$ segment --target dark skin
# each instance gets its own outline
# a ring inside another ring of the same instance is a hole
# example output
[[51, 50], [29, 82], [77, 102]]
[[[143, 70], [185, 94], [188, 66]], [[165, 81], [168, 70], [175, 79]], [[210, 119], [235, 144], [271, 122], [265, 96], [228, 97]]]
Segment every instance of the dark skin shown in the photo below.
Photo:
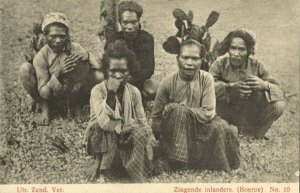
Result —
[[[181, 78], [182, 79], [186, 81], [192, 81], [198, 72], [201, 67], [202, 63], [202, 58], [201, 60], [200, 52], [201, 50], [199, 46], [195, 45], [186, 45], [181, 48], [180, 53], [177, 58], [178, 65], [179, 69], [179, 74]], [[166, 105], [164, 110], [165, 114], [181, 105], [181, 104], [173, 102]]]
[[[239, 81], [232, 83], [229, 84], [229, 88], [234, 92], [235, 92], [242, 98], [246, 99], [250, 97], [253, 91], [257, 90], [262, 91], [267, 90], [268, 88], [268, 82], [264, 81], [258, 77], [250, 75], [247, 75], [247, 78], [243, 81]], [[245, 42], [242, 38], [237, 37], [232, 39], [230, 47], [228, 51], [228, 52], [230, 56], [230, 61], [232, 65], [233, 68], [238, 68], [242, 66], [246, 63], [248, 56], [248, 51]]]
[[[108, 76], [106, 87], [107, 87], [107, 92], [106, 103], [111, 109], [115, 109], [116, 101], [116, 96], [121, 103], [123, 96], [124, 86], [128, 80], [129, 75], [129, 71], [127, 63], [127, 60], [124, 58], [119, 59], [111, 58], [109, 62], [110, 62], [110, 66], [107, 72]], [[95, 181], [99, 172], [99, 170], [101, 162], [101, 156], [97, 155], [95, 161], [92, 166], [87, 169], [83, 177], [89, 181]]]
[[[68, 36], [67, 29], [64, 27], [53, 25], [51, 26], [50, 26], [47, 34], [46, 35], [47, 43], [49, 47], [54, 51], [52, 52], [59, 53], [64, 52], [65, 47], [66, 48], [68, 41]], [[89, 60], [88, 59], [89, 56], [87, 52], [73, 52], [66, 58], [64, 62], [59, 65], [54, 73], [54, 75], [58, 80], [58, 81], [62, 82], [64, 75], [73, 71], [75, 67], [77, 62]], [[41, 108], [42, 112], [42, 117], [39, 123], [42, 125], [49, 125], [50, 119], [49, 111], [49, 107], [46, 101], [42, 100], [40, 103]], [[81, 122], [82, 122], [82, 118], [81, 111], [79, 105], [75, 105], [75, 117], [76, 121]], [[73, 94], [75, 98], [73, 99], [77, 99], [76, 93], [73, 93]]]
[[137, 32], [139, 28], [139, 18], [137, 16], [136, 12], [126, 11], [124, 11], [120, 20], [120, 22], [121, 28], [123, 32], [126, 39], [131, 40], [129, 39], [133, 39], [137, 36]]

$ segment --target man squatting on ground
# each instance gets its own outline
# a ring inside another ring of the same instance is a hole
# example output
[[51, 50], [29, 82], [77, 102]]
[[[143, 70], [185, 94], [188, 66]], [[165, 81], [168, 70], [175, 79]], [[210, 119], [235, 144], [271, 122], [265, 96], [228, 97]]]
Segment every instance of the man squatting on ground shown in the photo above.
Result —
[[112, 42], [118, 39], [121, 39], [125, 41], [129, 49], [133, 50], [136, 56], [136, 61], [140, 67], [132, 70], [129, 81], [128, 82], [136, 87], [140, 90], [143, 99], [152, 100], [155, 98], [158, 83], [152, 79], [150, 79], [154, 72], [155, 63], [154, 54], [154, 40], [153, 36], [149, 33], [141, 29], [140, 19], [143, 13], [143, 9], [140, 5], [133, 1], [123, 1], [118, 5], [118, 9], [119, 21], [122, 31], [118, 32], [114, 34], [109, 38], [105, 47], [106, 47], [108, 43]]
[[250, 56], [254, 54], [255, 38], [254, 34], [248, 30], [238, 29], [229, 33], [222, 43], [221, 53], [226, 54], [218, 58], [212, 65], [209, 71], [213, 76], [215, 81], [215, 86], [217, 101], [217, 113], [224, 119], [238, 127], [240, 131], [254, 135], [256, 138], [260, 138], [264, 137], [273, 122], [281, 116], [285, 107], [284, 97], [283, 93], [279, 87], [280, 86], [278, 82], [272, 78], [262, 62]]
[[87, 150], [88, 154], [94, 156], [96, 160], [92, 166], [87, 171], [85, 177], [90, 180], [94, 180], [100, 170], [102, 171], [111, 169], [114, 165], [118, 164], [117, 168], [125, 168], [126, 172], [133, 181], [138, 182], [143, 182], [152, 169], [151, 161], [153, 156], [151, 142], [153, 137], [151, 127], [148, 125], [143, 107], [140, 93], [138, 89], [127, 82], [130, 74], [136, 67], [134, 52], [128, 49], [124, 40], [117, 40], [108, 44], [102, 59], [103, 68], [106, 80], [93, 88], [91, 92], [90, 104], [91, 110], [89, 125], [85, 133], [85, 138], [87, 145]]
[[65, 15], [61, 13], [49, 13], [44, 18], [42, 25], [42, 30], [45, 35], [46, 42], [47, 44], [42, 47], [35, 56], [32, 64], [28, 62], [21, 64], [19, 74], [20, 80], [27, 93], [41, 106], [42, 114], [41, 125], [48, 125], [50, 120], [49, 109], [49, 104], [57, 102], [57, 99], [66, 99], [66, 96], [74, 103], [76, 120], [81, 121], [82, 118], [81, 113], [79, 100], [81, 96], [79, 94], [83, 92], [89, 93], [93, 85], [101, 80], [99, 66], [96, 61], [84, 48], [70, 40], [69, 31], [69, 22]]
[[201, 167], [212, 169], [229, 171], [238, 168], [240, 163], [239, 143], [237, 137], [238, 132], [236, 126], [230, 126], [226, 121], [215, 115], [216, 102], [213, 77], [207, 72], [200, 70], [205, 51], [205, 47], [195, 40], [190, 39], [182, 42], [177, 58], [179, 71], [163, 80], [158, 89], [154, 104], [152, 115], [152, 128], [155, 135], [160, 141], [169, 161], [171, 167], [177, 169], [188, 166]]

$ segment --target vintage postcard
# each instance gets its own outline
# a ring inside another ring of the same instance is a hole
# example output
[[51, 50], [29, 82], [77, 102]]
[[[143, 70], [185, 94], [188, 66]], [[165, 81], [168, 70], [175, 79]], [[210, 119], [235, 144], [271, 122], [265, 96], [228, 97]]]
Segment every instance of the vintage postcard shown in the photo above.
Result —
[[223, 192], [242, 193], [246, 192], [285, 193], [299, 193], [299, 101], [300, 3], [296, 0], [224, 0], [91, 0], [87, 1], [75, 0], [1, 0], [1, 6], [0, 123], [0, 193], [30, 193], [53, 192], [74, 193], [114, 192], [206, 192]]

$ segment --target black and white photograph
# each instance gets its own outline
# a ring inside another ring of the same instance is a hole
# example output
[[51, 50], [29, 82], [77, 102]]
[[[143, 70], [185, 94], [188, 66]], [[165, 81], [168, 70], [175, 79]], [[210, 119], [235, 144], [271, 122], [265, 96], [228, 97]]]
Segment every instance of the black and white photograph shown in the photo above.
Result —
[[[0, 114], [0, 193], [51, 192], [128, 192], [119, 188], [128, 185], [136, 192], [288, 192], [294, 193], [299, 192], [299, 74], [300, 48], [300, 2], [296, 0], [90, 0], [1, 0], [0, 11], [1, 15]], [[85, 187], [97, 185], [95, 189], [80, 188], [79, 184]], [[136, 188], [144, 184], [148, 190]], [[100, 188], [109, 185], [110, 190]], [[79, 187], [70, 191], [72, 185]]]

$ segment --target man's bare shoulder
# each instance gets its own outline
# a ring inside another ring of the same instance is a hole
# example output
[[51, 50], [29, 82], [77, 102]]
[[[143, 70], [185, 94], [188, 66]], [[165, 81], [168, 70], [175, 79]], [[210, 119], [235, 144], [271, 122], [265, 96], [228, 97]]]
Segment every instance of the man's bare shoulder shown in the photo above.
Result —
[[77, 51], [77, 50], [81, 50], [83, 48], [79, 43], [75, 42], [71, 42], [71, 48]]

